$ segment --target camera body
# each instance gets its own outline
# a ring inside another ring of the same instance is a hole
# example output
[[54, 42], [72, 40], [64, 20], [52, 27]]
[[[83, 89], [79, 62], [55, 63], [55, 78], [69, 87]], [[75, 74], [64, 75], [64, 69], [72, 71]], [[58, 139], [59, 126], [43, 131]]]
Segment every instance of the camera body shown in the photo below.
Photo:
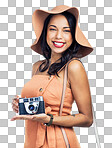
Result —
[[19, 115], [31, 115], [45, 113], [45, 106], [43, 98], [43, 96], [39, 96], [39, 97], [25, 98], [19, 98]]

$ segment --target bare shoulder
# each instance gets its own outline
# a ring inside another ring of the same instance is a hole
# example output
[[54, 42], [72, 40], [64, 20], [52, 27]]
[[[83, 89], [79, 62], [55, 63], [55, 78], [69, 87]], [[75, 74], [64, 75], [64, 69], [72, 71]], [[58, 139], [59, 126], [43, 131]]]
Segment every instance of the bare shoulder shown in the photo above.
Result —
[[44, 61], [46, 60], [40, 60], [36, 62], [35, 62], [32, 67], [32, 76], [33, 76], [40, 64]]
[[46, 60], [40, 60], [38, 61], [33, 64], [33, 68], [35, 68], [35, 65], [37, 67], [38, 66], [44, 61]]
[[87, 75], [85, 69], [83, 65], [80, 61], [76, 60], [72, 60], [68, 65], [68, 75], [69, 81], [74, 82], [72, 81], [78, 80], [78, 81], [84, 78], [85, 77], [86, 79]]
[[83, 64], [78, 60], [72, 60], [68, 65], [68, 69], [69, 73], [72, 72], [72, 73], [77, 71], [84, 70], [85, 71]]

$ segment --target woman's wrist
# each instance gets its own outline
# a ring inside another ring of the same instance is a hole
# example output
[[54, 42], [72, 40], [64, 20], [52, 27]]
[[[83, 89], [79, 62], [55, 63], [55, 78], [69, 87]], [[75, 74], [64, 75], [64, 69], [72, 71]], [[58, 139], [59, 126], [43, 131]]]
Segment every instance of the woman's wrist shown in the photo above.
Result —
[[74, 119], [75, 117], [71, 115], [66, 115], [68, 116], [54, 116], [54, 118], [52, 124], [60, 126], [68, 127], [72, 127], [74, 125], [73, 121], [74, 123]]
[[47, 114], [49, 118], [48, 117], [48, 122], [44, 123], [45, 125], [50, 126], [52, 124], [53, 120], [53, 118], [54, 118], [52, 114]]

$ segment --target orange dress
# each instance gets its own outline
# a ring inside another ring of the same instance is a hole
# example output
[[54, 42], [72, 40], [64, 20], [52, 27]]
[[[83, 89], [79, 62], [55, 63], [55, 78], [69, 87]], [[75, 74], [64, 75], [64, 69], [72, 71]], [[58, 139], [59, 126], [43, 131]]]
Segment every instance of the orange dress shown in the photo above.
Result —
[[[33, 75], [33, 76], [30, 81], [25, 84], [21, 92], [21, 97], [23, 98], [27, 97], [26, 98], [32, 97], [43, 96], [45, 104], [45, 109], [49, 108], [49, 113], [54, 114], [52, 115], [57, 116], [59, 115], [59, 111], [61, 99], [62, 92], [63, 86], [57, 79], [53, 74], [49, 80], [49, 76], [45, 75]], [[36, 121], [26, 120], [25, 121], [25, 139], [24, 148], [66, 148], [65, 142], [63, 138], [62, 132], [60, 127], [56, 125], [46, 126], [43, 124]], [[70, 88], [66, 87], [63, 109], [62, 114], [63, 116], [70, 115], [71, 110], [74, 99], [73, 98], [72, 93]], [[80, 148], [80, 144], [79, 143], [76, 135], [72, 127], [68, 128], [69, 127], [64, 127], [70, 146], [70, 148]], [[61, 70], [63, 68], [62, 66]], [[41, 87], [41, 92], [40, 90]]]

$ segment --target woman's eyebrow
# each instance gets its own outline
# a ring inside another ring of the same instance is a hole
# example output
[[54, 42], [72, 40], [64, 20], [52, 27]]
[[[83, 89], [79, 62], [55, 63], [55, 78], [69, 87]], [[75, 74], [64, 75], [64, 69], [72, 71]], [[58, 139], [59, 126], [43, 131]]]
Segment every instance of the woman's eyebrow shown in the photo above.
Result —
[[64, 29], [67, 28], [71, 28], [69, 27], [63, 27]]
[[[50, 25], [49, 28], [51, 26], [56, 28], [56, 26], [54, 25]], [[67, 28], [71, 28], [69, 27], [63, 27], [64, 29]]]
[[51, 25], [48, 27], [52, 26], [56, 28], [56, 26], [55, 25]]

